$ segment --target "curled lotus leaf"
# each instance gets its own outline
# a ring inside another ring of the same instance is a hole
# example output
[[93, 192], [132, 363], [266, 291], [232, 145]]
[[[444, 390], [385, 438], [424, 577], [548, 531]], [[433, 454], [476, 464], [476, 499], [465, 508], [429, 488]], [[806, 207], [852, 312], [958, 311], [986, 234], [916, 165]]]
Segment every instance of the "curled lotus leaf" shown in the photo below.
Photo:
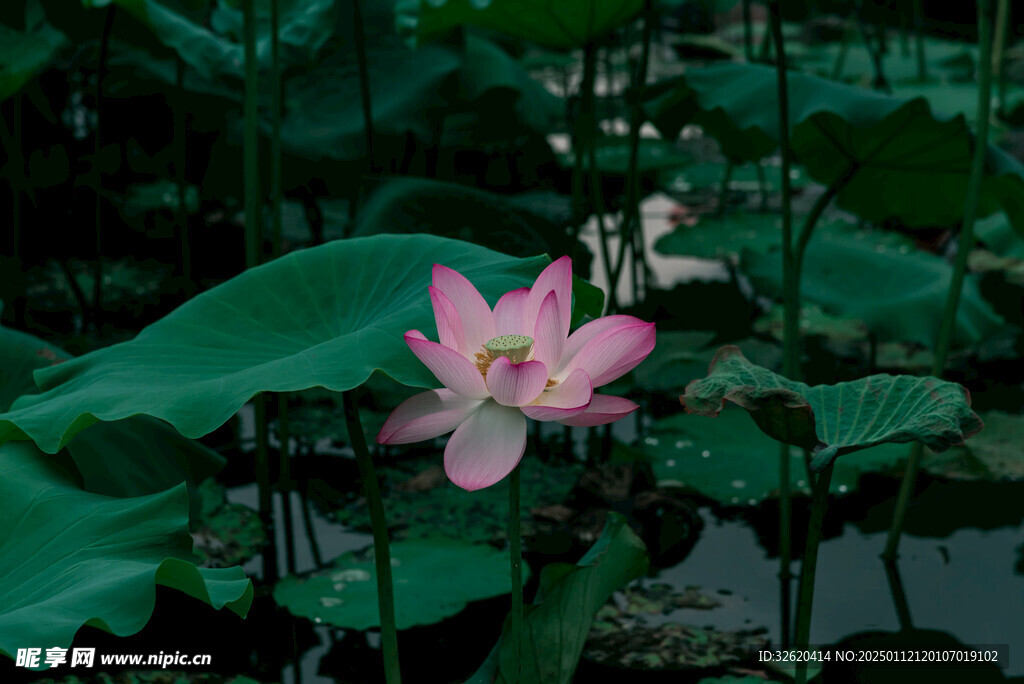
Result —
[[715, 418], [728, 401], [746, 409], [760, 428], [773, 439], [813, 451], [812, 468], [819, 471], [828, 466], [839, 456], [885, 443], [921, 442], [938, 453], [961, 443], [982, 429], [982, 420], [970, 409], [970, 395], [961, 385], [931, 377], [875, 375], [844, 383], [811, 386], [785, 378], [749, 362], [737, 347], [727, 346], [720, 349], [711, 363], [707, 377], [690, 383], [681, 399], [688, 412]]

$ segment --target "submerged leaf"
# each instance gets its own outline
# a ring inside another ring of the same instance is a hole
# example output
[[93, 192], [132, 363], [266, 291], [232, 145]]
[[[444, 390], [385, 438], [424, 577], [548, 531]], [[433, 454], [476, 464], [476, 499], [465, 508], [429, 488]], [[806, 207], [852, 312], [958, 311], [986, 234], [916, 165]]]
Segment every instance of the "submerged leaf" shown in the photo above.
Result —
[[119, 636], [134, 634], [146, 624], [154, 609], [156, 584], [174, 588], [218, 608], [226, 607], [244, 617], [253, 598], [252, 585], [240, 568], [198, 570], [192, 560], [192, 540], [188, 532], [188, 499], [184, 484], [160, 493], [134, 498], [114, 498], [82, 491], [72, 471], [62, 466], [59, 459], [43, 454], [31, 444], [8, 443], [0, 447], [0, 546], [0, 594], [6, 597], [0, 608], [0, 652], [13, 656], [18, 648], [46, 646], [69, 647], [78, 629], [87, 623]]
[[750, 363], [736, 347], [727, 346], [719, 350], [709, 369], [708, 377], [692, 382], [681, 399], [688, 412], [716, 417], [728, 401], [746, 409], [761, 429], [774, 439], [813, 451], [812, 467], [819, 470], [831, 464], [837, 456], [885, 443], [918, 441], [939, 452], [962, 442], [982, 429], [982, 422], [970, 408], [969, 394], [960, 385], [930, 377], [877, 375], [845, 383], [811, 386], [790, 380]]

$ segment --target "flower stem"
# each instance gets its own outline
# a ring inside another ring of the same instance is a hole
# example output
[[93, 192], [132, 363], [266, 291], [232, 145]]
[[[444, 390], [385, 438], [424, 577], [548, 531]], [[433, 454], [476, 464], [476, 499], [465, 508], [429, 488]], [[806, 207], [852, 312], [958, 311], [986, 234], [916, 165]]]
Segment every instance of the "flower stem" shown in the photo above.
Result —
[[270, 77], [271, 97], [270, 184], [271, 218], [272, 223], [273, 253], [274, 258], [280, 257], [282, 253], [283, 228], [282, 207], [282, 149], [281, 136], [282, 114], [282, 88], [279, 37], [279, 0], [270, 0], [271, 73]]
[[[806, 546], [801, 570], [799, 594], [797, 611], [795, 647], [798, 651], [808, 647], [817, 560], [823, 522], [827, 504], [828, 494], [833, 468], [831, 464], [820, 473], [814, 486]], [[796, 684], [805, 684], [807, 676], [807, 662], [801, 661], [798, 665], [796, 676]]]
[[[791, 379], [797, 379], [799, 364], [798, 318], [799, 314], [799, 273], [794, 263], [794, 253], [792, 241], [791, 188], [790, 176], [791, 152], [789, 141], [789, 116], [785, 53], [779, 4], [778, 0], [771, 3], [771, 30], [776, 48], [776, 59], [779, 117], [779, 135], [781, 159], [781, 187], [784, 319], [784, 374]], [[789, 445], [779, 444], [779, 541], [781, 620], [780, 636], [783, 647], [788, 646], [790, 623], [791, 559], [791, 514]]]
[[[992, 0], [978, 0], [979, 53], [978, 121], [971, 166], [966, 193], [964, 213], [951, 282], [935, 348], [932, 375], [940, 378], [944, 371], [955, 328], [958, 307], [966, 274], [968, 256], [974, 244], [974, 227], [987, 151], [992, 73]], [[896, 559], [906, 510], [916, 480], [923, 446], [916, 442], [911, 451], [898, 496], [892, 524], [882, 558], [891, 560]]]
[[255, 0], [243, 0], [244, 16], [245, 83], [244, 92], [244, 135], [243, 148], [246, 269], [259, 265], [262, 248], [262, 238], [260, 226], [260, 202], [258, 143], [258, 66], [256, 56], [256, 31]]
[[354, 42], [356, 47], [364, 128], [367, 162], [369, 173], [374, 173], [376, 169], [374, 158], [374, 133], [372, 111], [372, 104], [368, 68], [368, 63], [361, 0], [352, 0]]
[[609, 291], [616, 292], [626, 258], [626, 248], [631, 245], [633, 256], [633, 266], [631, 270], [634, 303], [639, 301], [637, 289], [637, 258], [643, 254], [643, 244], [637, 245], [636, 234], [641, 221], [640, 202], [639, 148], [640, 138], [640, 129], [645, 119], [643, 108], [644, 95], [650, 58], [650, 51], [654, 22], [653, 0], [647, 0], [643, 17], [642, 40], [642, 51], [632, 84], [632, 104], [629, 137], [629, 166], [627, 178], [626, 199], [623, 224], [621, 228], [619, 247], [609, 286]]
[[520, 507], [520, 464], [517, 464], [510, 475], [508, 532], [510, 544], [511, 593], [510, 632], [514, 641], [515, 663], [511, 684], [518, 684], [521, 677], [523, 638], [523, 614], [524, 610], [522, 572], [521, 518]]
[[343, 394], [344, 413], [349, 436], [349, 440], [355, 454], [364, 493], [368, 503], [374, 540], [374, 552], [377, 577], [377, 589], [386, 684], [401, 684], [395, 614], [389, 538], [383, 502], [378, 481], [367, 446], [354, 396], [350, 390]]

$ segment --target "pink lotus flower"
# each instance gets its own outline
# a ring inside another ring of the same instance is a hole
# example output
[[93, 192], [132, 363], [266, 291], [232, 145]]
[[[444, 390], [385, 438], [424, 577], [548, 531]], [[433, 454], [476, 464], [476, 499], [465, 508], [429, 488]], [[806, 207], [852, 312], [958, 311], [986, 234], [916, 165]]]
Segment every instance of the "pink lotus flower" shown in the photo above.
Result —
[[524, 454], [527, 434], [525, 417], [572, 426], [592, 426], [613, 422], [633, 412], [638, 406], [625, 398], [593, 393], [593, 389], [617, 379], [638, 365], [654, 349], [655, 326], [628, 315], [607, 316], [588, 323], [569, 336], [572, 286], [571, 260], [564, 256], [546, 267], [531, 288], [522, 288], [503, 294], [492, 311], [475, 287], [460, 273], [435, 263], [430, 292], [440, 343], [432, 342], [416, 329], [406, 333], [405, 342], [446, 388], [417, 394], [396, 407], [376, 437], [380, 444], [402, 444], [431, 439], [454, 430], [445, 450], [445, 471], [454, 484], [470, 491], [490, 486], [510, 474]]

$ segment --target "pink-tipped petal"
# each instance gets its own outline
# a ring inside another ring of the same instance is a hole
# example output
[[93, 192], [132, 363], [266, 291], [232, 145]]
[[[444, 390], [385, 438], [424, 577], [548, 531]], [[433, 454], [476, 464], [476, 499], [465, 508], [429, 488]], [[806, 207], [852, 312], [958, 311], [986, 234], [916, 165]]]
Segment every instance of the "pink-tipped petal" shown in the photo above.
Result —
[[571, 359], [559, 375], [564, 375], [578, 368], [584, 369], [590, 377], [594, 387], [599, 387], [620, 377], [640, 363], [655, 346], [655, 324], [642, 323], [622, 325], [605, 331], [592, 339]]
[[401, 403], [388, 417], [376, 439], [380, 444], [406, 444], [431, 439], [447, 433], [455, 429], [471, 415], [482, 404], [481, 400], [467, 398], [446, 389], [438, 389], [417, 394]]
[[440, 342], [443, 345], [459, 352], [464, 356], [468, 356], [468, 350], [465, 343], [465, 338], [460, 317], [454, 305], [448, 297], [436, 287], [429, 285], [428, 290], [430, 295]]
[[526, 443], [526, 421], [520, 409], [502, 406], [492, 401], [487, 401], [461, 425], [449, 439], [444, 454], [445, 470], [450, 480], [461, 488], [472, 491], [495, 484], [511, 472], [522, 458]]
[[559, 303], [559, 322], [562, 338], [568, 337], [571, 318], [572, 288], [572, 271], [571, 260], [568, 256], [564, 256], [551, 263], [538, 277], [530, 291], [527, 300], [524, 315], [524, 321], [527, 330], [533, 330], [542, 305], [549, 292], [555, 292]]
[[541, 394], [548, 380], [548, 373], [543, 363], [535, 360], [514, 364], [506, 357], [498, 357], [490, 366], [487, 372], [486, 383], [491, 394], [498, 403], [505, 406], [516, 407], [524, 405], [534, 400]]
[[529, 333], [523, 325], [525, 306], [529, 289], [524, 287], [508, 292], [499, 299], [495, 306], [493, 314], [495, 325], [495, 336], [514, 334], [523, 335]]
[[626, 315], [610, 315], [588, 322], [569, 336], [565, 345], [559, 365], [555, 370], [555, 374], [560, 373], [573, 357], [577, 355], [582, 348], [596, 336], [613, 328], [624, 325], [645, 323], [640, 319]]
[[433, 373], [438, 380], [447, 388], [462, 396], [474, 399], [483, 399], [489, 396], [486, 385], [478, 368], [464, 356], [458, 352], [443, 345], [427, 340], [418, 330], [406, 332], [405, 341], [413, 352]]
[[628, 415], [637, 409], [638, 405], [627, 399], [615, 396], [595, 394], [588, 408], [584, 411], [568, 418], [558, 420], [561, 424], [576, 427], [585, 427], [601, 425], [616, 421]]
[[482, 296], [468, 279], [452, 269], [435, 263], [433, 269], [433, 285], [446, 295], [458, 312], [464, 333], [466, 346], [473, 353], [496, 335], [492, 311]]
[[559, 305], [557, 294], [553, 291], [548, 293], [542, 304], [532, 333], [534, 341], [534, 358], [545, 364], [545, 368], [554, 369], [560, 361], [566, 337], [561, 328]]
[[590, 380], [585, 371], [577, 369], [558, 385], [550, 389], [543, 391], [534, 404], [521, 407], [524, 414], [529, 418], [540, 421], [563, 420], [585, 411], [591, 402], [593, 394]]

